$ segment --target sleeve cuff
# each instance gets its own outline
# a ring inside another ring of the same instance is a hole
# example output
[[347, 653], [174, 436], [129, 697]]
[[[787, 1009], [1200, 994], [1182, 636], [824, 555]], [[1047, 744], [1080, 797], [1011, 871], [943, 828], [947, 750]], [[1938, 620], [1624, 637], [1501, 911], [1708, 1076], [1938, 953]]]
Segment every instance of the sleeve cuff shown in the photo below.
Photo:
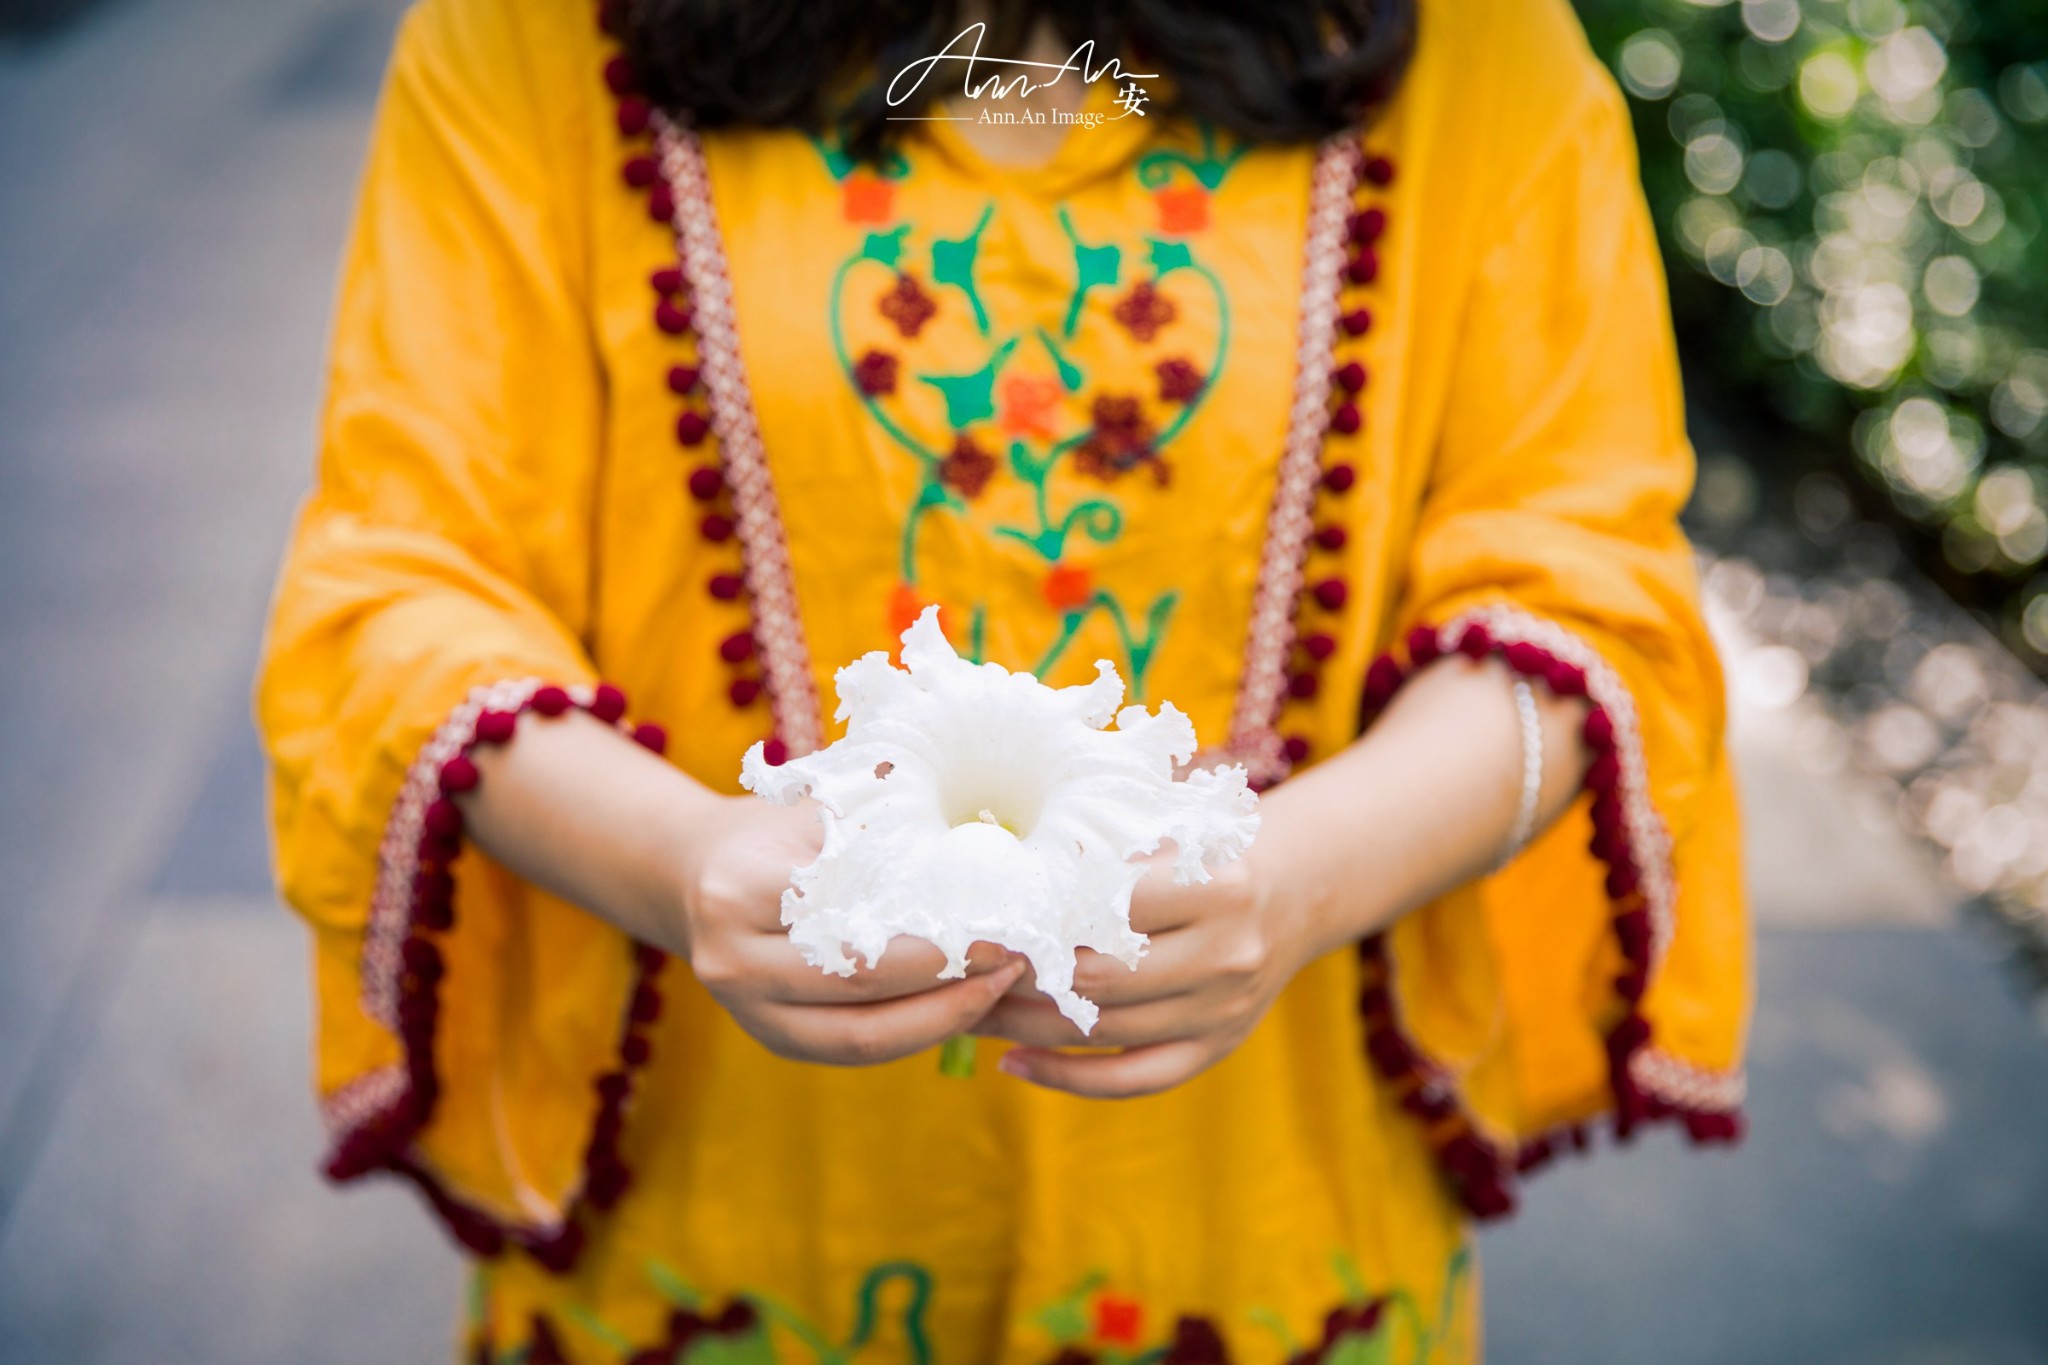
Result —
[[[1402, 651], [1381, 655], [1367, 672], [1363, 716], [1368, 725], [1417, 672], [1448, 654], [1501, 659], [1514, 672], [1560, 696], [1585, 697], [1589, 704], [1583, 735], [1593, 756], [1583, 780], [1593, 824], [1588, 850], [1604, 867], [1612, 933], [1623, 965], [1612, 981], [1613, 1002], [1604, 1031], [1614, 1135], [1622, 1141], [1650, 1120], [1678, 1120], [1695, 1142], [1733, 1142], [1741, 1137], [1744, 1076], [1696, 1066], [1657, 1048], [1642, 1002], [1676, 933], [1677, 895], [1671, 834], [1652, 801], [1638, 707], [1621, 677], [1589, 643], [1556, 623], [1512, 607], [1493, 605], [1468, 610], [1444, 626], [1420, 625], [1409, 633]], [[1362, 943], [1362, 1010], [1368, 1056], [1404, 1108], [1423, 1122], [1441, 1166], [1471, 1214], [1484, 1220], [1513, 1212], [1519, 1176], [1539, 1167], [1560, 1151], [1589, 1145], [1582, 1123], [1524, 1139], [1486, 1131], [1453, 1071], [1430, 1058], [1403, 1022], [1387, 935], [1381, 932]]]
[[584, 1235], [579, 1220], [585, 1209], [607, 1210], [623, 1195], [631, 1179], [617, 1149], [636, 1074], [650, 1059], [649, 1029], [662, 1010], [658, 979], [667, 954], [645, 944], [631, 942], [632, 982], [611, 1063], [596, 1077], [594, 1118], [584, 1150], [580, 1181], [553, 1217], [506, 1218], [459, 1197], [430, 1167], [418, 1143], [434, 1119], [443, 1088], [434, 1053], [446, 938], [455, 931], [455, 862], [464, 842], [463, 816], [452, 799], [480, 781], [472, 755], [479, 746], [507, 744], [530, 717], [555, 718], [575, 707], [613, 726], [658, 755], [666, 746], [666, 734], [656, 725], [628, 726], [626, 696], [610, 684], [564, 687], [531, 677], [475, 688], [430, 736], [408, 769], [379, 846], [376, 878], [360, 962], [363, 1013], [400, 1039], [402, 1060], [370, 1071], [322, 1099], [331, 1145], [323, 1167], [330, 1179], [344, 1183], [381, 1170], [402, 1175], [418, 1186], [457, 1240], [476, 1255], [497, 1256], [508, 1244], [522, 1246], [550, 1271], [566, 1272], [578, 1258]]

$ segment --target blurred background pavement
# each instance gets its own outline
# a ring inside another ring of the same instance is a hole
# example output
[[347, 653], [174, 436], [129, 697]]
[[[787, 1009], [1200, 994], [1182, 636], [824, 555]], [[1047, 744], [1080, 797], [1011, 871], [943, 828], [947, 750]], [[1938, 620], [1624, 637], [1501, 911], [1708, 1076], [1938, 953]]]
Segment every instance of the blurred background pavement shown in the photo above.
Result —
[[[236, 1365], [445, 1359], [462, 1289], [458, 1261], [408, 1194], [388, 1185], [336, 1195], [314, 1173], [321, 1137], [308, 1089], [306, 944], [270, 891], [261, 823], [262, 771], [246, 702], [264, 604], [293, 503], [308, 478], [329, 296], [367, 120], [398, 6], [391, 0], [124, 0], [42, 40], [0, 50], [0, 653], [0, 1365]], [[1760, 934], [1751, 1136], [1739, 1151], [1693, 1155], [1663, 1132], [1589, 1166], [1569, 1162], [1535, 1182], [1521, 1217], [1482, 1238], [1492, 1358], [1512, 1365], [1606, 1361], [2013, 1365], [2048, 1359], [2048, 1044], [1999, 938], [1959, 910], [1933, 859], [1842, 766], [1808, 761], [1820, 703], [1784, 683], [1783, 647], [1757, 642], [1739, 602], [1725, 616]]]

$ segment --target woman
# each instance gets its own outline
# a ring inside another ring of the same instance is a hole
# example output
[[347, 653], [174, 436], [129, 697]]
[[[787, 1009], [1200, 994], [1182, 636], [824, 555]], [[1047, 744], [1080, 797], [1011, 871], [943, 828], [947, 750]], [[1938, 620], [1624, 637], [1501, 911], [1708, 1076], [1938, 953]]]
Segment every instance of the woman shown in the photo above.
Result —
[[[1668, 1116], [1701, 1141], [1736, 1135], [1747, 962], [1718, 675], [1675, 516], [1691, 481], [1663, 291], [1621, 103], [1559, 0], [1271, 0], [1252, 21], [1225, 5], [1019, 8], [977, 64], [926, 62], [971, 19], [948, 6], [768, 3], [425, 0], [403, 27], [346, 267], [319, 476], [283, 571], [260, 687], [284, 892], [314, 928], [319, 1078], [338, 1180], [386, 1170], [412, 1179], [478, 1264], [465, 1357], [480, 1360], [1474, 1360], [1480, 1344], [1467, 1221], [1508, 1212], [1518, 1178], [1609, 1114], [1616, 1133]], [[961, 651], [1069, 684], [1110, 658], [1143, 700], [1170, 699], [1194, 719], [1209, 760], [1243, 761], [1267, 791], [1252, 853], [1206, 888], [1147, 878], [1132, 909], [1152, 948], [1136, 970], [1088, 957], [1077, 979], [1103, 1016], [1084, 1041], [999, 951], [941, 983], [935, 951], [909, 939], [844, 981], [805, 965], [779, 925], [778, 895], [819, 842], [814, 818], [734, 794], [740, 754], [763, 740], [772, 759], [827, 743], [832, 669], [894, 638], [929, 603]], [[941, 1076], [930, 1051], [963, 1030], [994, 1040], [971, 1079]], [[969, 84], [1057, 68], [1088, 37], [1087, 68], [1034, 91]], [[1068, 117], [986, 124], [984, 109]]]

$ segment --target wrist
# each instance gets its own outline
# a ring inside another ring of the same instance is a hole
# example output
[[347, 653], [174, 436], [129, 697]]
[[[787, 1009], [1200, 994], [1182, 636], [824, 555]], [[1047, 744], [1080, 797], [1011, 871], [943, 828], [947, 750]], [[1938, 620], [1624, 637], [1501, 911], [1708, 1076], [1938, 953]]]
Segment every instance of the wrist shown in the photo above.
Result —
[[709, 853], [716, 843], [728, 806], [734, 801], [683, 777], [670, 798], [657, 804], [652, 833], [656, 871], [652, 881], [651, 912], [666, 929], [670, 947], [687, 957], [693, 936], [696, 911]]
[[1381, 797], [1392, 788], [1370, 770], [1370, 756], [1356, 747], [1287, 781], [1261, 798], [1262, 827], [1248, 855], [1262, 884], [1262, 896], [1270, 905], [1274, 932], [1298, 942], [1304, 963], [1355, 943], [1385, 927], [1402, 912], [1399, 846], [1389, 846], [1383, 836], [1395, 814], [1381, 809]]
[[1298, 801], [1281, 799], [1282, 787], [1263, 799], [1261, 832], [1243, 860], [1267, 940], [1290, 973], [1359, 936], [1349, 923], [1360, 910], [1356, 895], [1341, 897], [1336, 889], [1343, 884], [1328, 865], [1327, 852], [1301, 818]]

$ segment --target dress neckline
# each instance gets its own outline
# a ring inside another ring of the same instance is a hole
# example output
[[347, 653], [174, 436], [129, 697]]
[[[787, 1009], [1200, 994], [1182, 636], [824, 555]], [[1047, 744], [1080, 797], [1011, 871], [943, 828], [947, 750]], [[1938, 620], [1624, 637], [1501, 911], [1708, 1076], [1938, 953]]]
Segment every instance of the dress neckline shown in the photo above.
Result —
[[1105, 82], [1096, 82], [1074, 117], [1100, 119], [1092, 128], [1081, 121], [1070, 125], [1054, 153], [1043, 161], [1009, 164], [990, 159], [963, 130], [961, 118], [933, 117], [916, 123], [912, 138], [933, 148], [967, 176], [991, 187], [1007, 187], [1034, 197], [1051, 200], [1067, 197], [1086, 184], [1122, 172], [1167, 122], [1156, 106], [1151, 113], [1124, 113], [1117, 106], [1115, 89]]

